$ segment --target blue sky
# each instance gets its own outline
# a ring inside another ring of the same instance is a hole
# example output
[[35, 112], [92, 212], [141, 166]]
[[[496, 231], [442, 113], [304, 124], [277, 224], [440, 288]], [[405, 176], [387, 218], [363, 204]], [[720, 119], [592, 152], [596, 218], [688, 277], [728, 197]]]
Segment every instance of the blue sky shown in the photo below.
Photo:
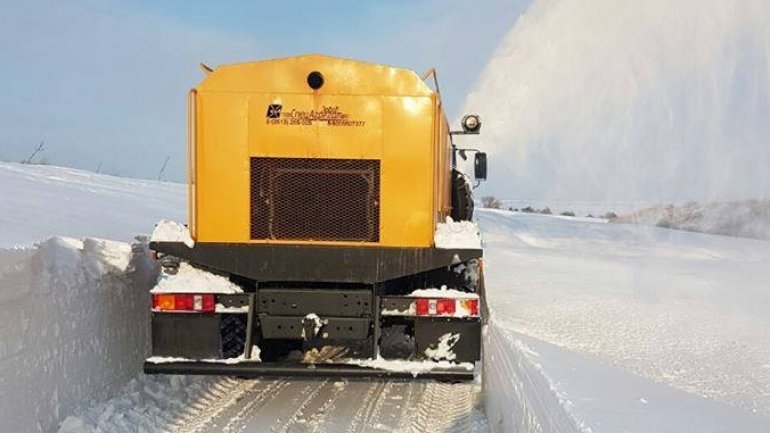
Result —
[[504, 34], [511, 28], [529, 0], [491, 0], [484, 2], [460, 0], [389, 1], [385, 2], [337, 1], [278, 2], [234, 1], [230, 2], [74, 0], [70, 1], [36, 0], [20, 2], [4, 2], [0, 7], [0, 132], [0, 160], [20, 160], [26, 158], [40, 140], [45, 140], [44, 155], [53, 163], [130, 176], [155, 178], [166, 155], [171, 157], [165, 179], [182, 181], [185, 175], [185, 93], [202, 78], [196, 63], [215, 64], [315, 52], [409, 67], [421, 72], [432, 66], [438, 67], [443, 96], [451, 114], [459, 115], [466, 94], [473, 86]]

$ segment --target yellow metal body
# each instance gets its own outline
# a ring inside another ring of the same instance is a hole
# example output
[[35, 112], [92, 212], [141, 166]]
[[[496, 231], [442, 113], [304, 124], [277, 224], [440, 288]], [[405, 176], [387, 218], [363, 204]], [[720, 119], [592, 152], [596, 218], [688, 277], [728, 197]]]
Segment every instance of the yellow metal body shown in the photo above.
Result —
[[[319, 55], [303, 56], [220, 66], [208, 74], [202, 82], [189, 93], [190, 229], [197, 242], [312, 244], [409, 247], [432, 247], [435, 227], [450, 211], [450, 147], [448, 126], [440, 98], [420, 77], [410, 70]], [[372, 159], [380, 160], [380, 241], [371, 243], [319, 241], [250, 240], [250, 157]], [[312, 70], [323, 73], [324, 85], [318, 90], [311, 89], [306, 79]], [[269, 118], [269, 106], [278, 104], [282, 111], [281, 118]]]

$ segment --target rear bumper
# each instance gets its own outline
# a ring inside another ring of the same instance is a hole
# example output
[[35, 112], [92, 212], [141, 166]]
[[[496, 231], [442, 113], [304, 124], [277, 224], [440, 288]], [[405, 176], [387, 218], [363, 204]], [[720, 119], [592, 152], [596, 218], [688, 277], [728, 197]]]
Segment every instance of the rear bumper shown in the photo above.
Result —
[[250, 362], [246, 361], [233, 364], [210, 362], [181, 361], [159, 363], [145, 362], [143, 371], [147, 374], [178, 374], [201, 375], [228, 375], [244, 377], [284, 376], [305, 377], [352, 377], [428, 379], [454, 381], [470, 381], [474, 379], [474, 370], [461, 367], [453, 368], [438, 368], [413, 373], [408, 371], [396, 371], [352, 365], [328, 364], [306, 364], [266, 362]]
[[217, 271], [240, 276], [259, 281], [319, 282], [372, 284], [445, 267], [463, 261], [482, 258], [482, 249], [448, 249], [403, 247], [310, 245], [250, 243], [227, 243], [197, 242], [192, 249], [181, 242], [150, 242], [152, 250], [203, 265]]

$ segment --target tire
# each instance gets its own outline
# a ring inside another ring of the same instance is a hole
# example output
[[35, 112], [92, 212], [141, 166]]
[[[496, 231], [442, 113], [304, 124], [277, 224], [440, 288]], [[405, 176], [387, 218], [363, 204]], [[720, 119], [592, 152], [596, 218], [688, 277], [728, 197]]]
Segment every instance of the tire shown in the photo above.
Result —
[[413, 333], [409, 333], [409, 326], [405, 325], [389, 325], [381, 327], [380, 350], [380, 355], [386, 359], [393, 359], [410, 360], [414, 359], [416, 352], [416, 342]]
[[455, 221], [468, 221], [472, 220], [474, 208], [472, 189], [466, 177], [462, 173], [453, 168], [452, 173], [451, 198], [452, 210], [450, 216]]
[[238, 357], [244, 353], [246, 330], [246, 324], [245, 315], [241, 314], [223, 314], [221, 321], [222, 355], [224, 359]]

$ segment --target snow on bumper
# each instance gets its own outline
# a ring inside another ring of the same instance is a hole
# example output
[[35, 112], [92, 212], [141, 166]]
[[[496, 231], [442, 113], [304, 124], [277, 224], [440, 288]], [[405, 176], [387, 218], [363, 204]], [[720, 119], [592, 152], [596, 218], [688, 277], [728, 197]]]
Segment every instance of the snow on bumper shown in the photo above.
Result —
[[455, 363], [447, 361], [436, 362], [430, 361], [395, 361], [378, 359], [350, 360], [345, 363], [331, 363], [305, 364], [285, 362], [258, 362], [251, 360], [230, 361], [226, 360], [180, 360], [164, 359], [145, 362], [144, 371], [148, 374], [222, 375], [230, 375], [242, 377], [281, 376], [314, 377], [379, 377], [429, 379], [469, 381], [474, 379], [475, 367], [473, 363]]

